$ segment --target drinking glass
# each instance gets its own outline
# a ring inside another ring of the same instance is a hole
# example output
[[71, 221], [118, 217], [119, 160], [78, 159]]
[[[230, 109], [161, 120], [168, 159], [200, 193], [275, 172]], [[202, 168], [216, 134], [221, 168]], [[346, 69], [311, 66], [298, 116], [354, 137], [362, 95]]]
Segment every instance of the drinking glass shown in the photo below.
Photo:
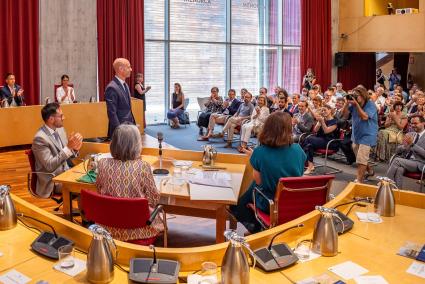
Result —
[[296, 254], [300, 261], [304, 261], [308, 260], [310, 256], [310, 252], [312, 247], [312, 241], [310, 240], [301, 240], [297, 245], [294, 251], [295, 255]]
[[75, 265], [74, 256], [74, 250], [72, 245], [67, 245], [60, 247], [58, 250], [59, 259], [60, 267], [64, 269], [68, 269], [71, 268]]

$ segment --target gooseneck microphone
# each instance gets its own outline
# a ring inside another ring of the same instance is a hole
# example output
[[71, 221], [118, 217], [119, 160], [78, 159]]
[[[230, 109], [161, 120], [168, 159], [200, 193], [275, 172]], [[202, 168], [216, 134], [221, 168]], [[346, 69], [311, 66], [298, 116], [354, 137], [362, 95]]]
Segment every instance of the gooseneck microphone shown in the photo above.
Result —
[[273, 245], [275, 238], [281, 235], [289, 230], [296, 228], [304, 227], [304, 224], [299, 224], [288, 228], [274, 235], [267, 247], [263, 247], [258, 249], [254, 251], [254, 256], [257, 262], [258, 267], [268, 272], [278, 270], [292, 265], [298, 261], [298, 257], [294, 253], [290, 247], [285, 243], [281, 243]]
[[300, 223], [302, 224], [298, 224], [293, 226], [286, 229], [281, 232], [277, 233], [279, 234], [274, 235], [270, 242], [268, 247], [266, 248], [270, 251], [271, 251], [273, 243], [275, 238], [281, 235], [289, 230], [296, 228], [304, 227], [304, 224]]
[[166, 175], [170, 172], [166, 169], [163, 169], [162, 166], [162, 149], [163, 133], [158, 131], [157, 136], [159, 147], [159, 168], [154, 170], [153, 173], [153, 174], [162, 175]]
[[[35, 239], [31, 245], [31, 249], [36, 252], [49, 258], [55, 259], [59, 259], [58, 249], [63, 246], [70, 245], [74, 245], [73, 241], [61, 236], [57, 235], [57, 234], [53, 226], [47, 223], [30, 216], [25, 215], [22, 213], [17, 213], [17, 216], [30, 219], [45, 225], [51, 229], [53, 233], [49, 232], [45, 232], [41, 231], [40, 235]], [[22, 221], [24, 225], [28, 226]]]

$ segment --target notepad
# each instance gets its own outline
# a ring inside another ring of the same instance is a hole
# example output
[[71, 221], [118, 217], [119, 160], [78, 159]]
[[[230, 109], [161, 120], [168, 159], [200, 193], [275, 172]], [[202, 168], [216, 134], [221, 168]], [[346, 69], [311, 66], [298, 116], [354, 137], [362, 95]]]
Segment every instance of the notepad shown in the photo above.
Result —
[[420, 277], [425, 279], [425, 264], [418, 262], [413, 262], [407, 270], [406, 272], [413, 275]]
[[363, 222], [372, 223], [381, 223], [383, 222], [382, 219], [379, 214], [371, 212], [355, 212], [359, 220], [359, 221]]
[[27, 283], [31, 281], [31, 278], [30, 278], [19, 272], [13, 269], [0, 276], [0, 282], [4, 284], [23, 284]]
[[359, 276], [368, 272], [368, 270], [359, 265], [355, 263], [350, 261], [347, 261], [340, 264], [330, 267], [328, 270], [332, 272], [346, 280], [350, 280], [351, 279]]
[[373, 276], [365, 275], [367, 276], [359, 276], [354, 278], [354, 281], [358, 284], [389, 284], [385, 279], [385, 278], [379, 275]]

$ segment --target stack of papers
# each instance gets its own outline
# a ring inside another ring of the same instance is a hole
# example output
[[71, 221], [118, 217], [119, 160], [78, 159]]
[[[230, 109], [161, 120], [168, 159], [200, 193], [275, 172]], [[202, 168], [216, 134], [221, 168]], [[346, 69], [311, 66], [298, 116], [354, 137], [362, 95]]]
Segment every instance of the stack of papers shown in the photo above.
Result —
[[0, 282], [6, 284], [23, 284], [27, 283], [31, 281], [31, 279], [23, 274], [13, 269], [0, 276]]

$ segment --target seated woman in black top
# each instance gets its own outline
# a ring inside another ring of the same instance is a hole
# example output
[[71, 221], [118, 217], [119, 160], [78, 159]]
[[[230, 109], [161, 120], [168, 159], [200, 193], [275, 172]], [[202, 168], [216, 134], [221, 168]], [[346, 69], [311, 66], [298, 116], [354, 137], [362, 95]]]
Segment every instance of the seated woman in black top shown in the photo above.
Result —
[[[311, 112], [317, 122], [313, 131], [317, 134], [307, 137], [302, 144], [303, 149], [307, 156], [308, 164], [307, 168], [304, 173], [306, 176], [314, 171], [314, 167], [313, 160], [314, 152], [318, 149], [326, 149], [327, 144], [329, 141], [338, 137], [337, 119], [334, 118], [332, 111], [332, 107], [328, 105], [324, 105], [320, 110], [320, 114], [316, 111]], [[338, 149], [339, 145], [338, 143], [332, 143], [329, 148], [330, 150], [334, 150]]]
[[170, 109], [167, 113], [167, 118], [172, 121], [171, 122], [171, 128], [178, 128], [180, 127], [179, 122], [179, 117], [180, 119], [184, 112], [184, 94], [182, 91], [181, 85], [179, 83], [175, 83], [174, 86], [174, 91], [172, 95], [172, 109]]

